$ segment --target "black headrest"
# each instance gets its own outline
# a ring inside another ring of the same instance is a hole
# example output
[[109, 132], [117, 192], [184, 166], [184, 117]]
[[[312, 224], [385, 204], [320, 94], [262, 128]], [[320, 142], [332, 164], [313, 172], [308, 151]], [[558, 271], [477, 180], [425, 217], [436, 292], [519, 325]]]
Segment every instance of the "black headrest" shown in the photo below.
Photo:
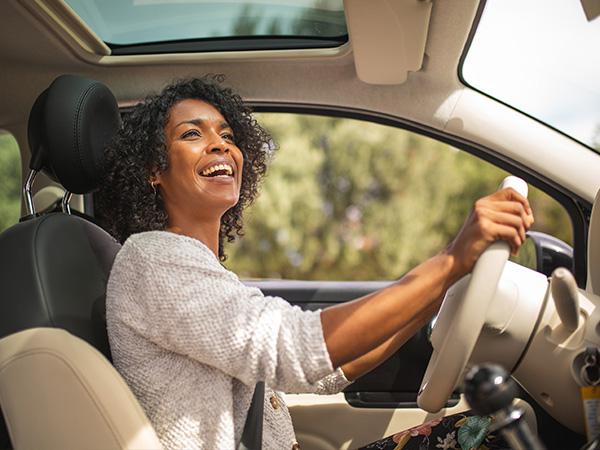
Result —
[[37, 99], [30, 114], [28, 125], [28, 134], [29, 146], [32, 154], [30, 168], [34, 170], [41, 170], [51, 178], [63, 185], [67, 191], [78, 194], [84, 194], [92, 191], [98, 186], [102, 168], [102, 151], [107, 141], [120, 128], [120, 116], [117, 102], [111, 91], [104, 85], [94, 80], [72, 75], [64, 75], [57, 78]]

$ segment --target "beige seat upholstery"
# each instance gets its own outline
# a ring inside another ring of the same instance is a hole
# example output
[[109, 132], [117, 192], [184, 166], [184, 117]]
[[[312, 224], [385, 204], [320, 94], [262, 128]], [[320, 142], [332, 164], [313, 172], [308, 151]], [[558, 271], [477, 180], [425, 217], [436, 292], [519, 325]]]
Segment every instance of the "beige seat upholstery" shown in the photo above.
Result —
[[131, 391], [104, 355], [84, 341], [64, 330], [55, 328], [31, 328], [0, 339], [0, 402], [14, 449], [158, 449], [162, 447], [151, 425]]

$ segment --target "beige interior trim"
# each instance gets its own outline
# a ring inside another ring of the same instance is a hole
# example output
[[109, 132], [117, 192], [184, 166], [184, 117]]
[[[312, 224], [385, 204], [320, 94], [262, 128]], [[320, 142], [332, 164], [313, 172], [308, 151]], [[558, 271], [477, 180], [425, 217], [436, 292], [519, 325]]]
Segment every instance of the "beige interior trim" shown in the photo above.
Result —
[[158, 449], [162, 447], [154, 431], [136, 399], [115, 369], [101, 353], [82, 340], [61, 329], [45, 328], [33, 328], [13, 334], [0, 340], [0, 400], [13, 448], [44, 449]]
[[68, 37], [69, 44], [77, 46], [87, 53], [101, 55], [109, 55], [111, 52], [110, 48], [85, 24], [63, 0], [21, 0], [26, 7], [27, 7], [52, 28], [60, 35]]
[[275, 50], [235, 51], [198, 53], [182, 53], [138, 55], [116, 55], [104, 56], [94, 61], [98, 64], [109, 66], [143, 65], [150, 64], [195, 64], [207, 62], [215, 62], [266, 61], [305, 60], [319, 59], [327, 60], [341, 58], [351, 53], [351, 46], [347, 43], [338, 47], [313, 49]]
[[482, 94], [470, 89], [466, 88], [448, 100], [453, 109], [443, 131], [489, 147], [553, 180], [591, 203], [600, 187], [600, 159], [595, 152], [573, 140], [534, 120], [526, 121], [521, 113], [506, 107]]
[[400, 84], [406, 82], [408, 71], [418, 71], [422, 66], [430, 19], [432, 2], [424, 0], [344, 0], [344, 7], [350, 39], [353, 47], [355, 67], [360, 80], [366, 83], [381, 85]]
[[[390, 409], [358, 408], [350, 406], [344, 398], [344, 394], [340, 393], [335, 395], [327, 396], [311, 394], [286, 395], [286, 403], [289, 407], [298, 441], [302, 448], [313, 450], [350, 450], [362, 446], [437, 418], [466, 411], [470, 409], [463, 397], [456, 406], [444, 409], [438, 413], [432, 414], [417, 408]], [[537, 421], [534, 410], [528, 403], [521, 399], [515, 399], [515, 407], [523, 410], [523, 417], [535, 435], [537, 433]]]
[[600, 295], [600, 189], [596, 196], [592, 209], [590, 220], [588, 239], [588, 274], [587, 291], [596, 295]]
[[141, 65], [152, 64], [195, 64], [203, 62], [252, 61], [319, 59], [330, 59], [341, 58], [351, 53], [351, 47], [347, 43], [338, 47], [328, 48], [281, 50], [247, 51], [229, 52], [187, 53], [136, 55], [112, 55], [111, 50], [63, 0], [18, 0], [24, 5], [39, 19], [67, 44], [78, 57], [87, 62], [100, 65], [115, 66]]
[[593, 20], [600, 16], [600, 0], [581, 0], [582, 6], [586, 15], [587, 20], [591, 22]]
[[452, 408], [443, 409], [436, 414], [432, 414], [418, 408], [387, 409], [367, 408], [358, 408], [350, 406], [345, 399], [344, 393], [326, 396], [312, 394], [286, 395], [286, 402], [291, 414], [298, 441], [301, 447], [313, 450], [348, 450], [360, 447], [390, 435], [394, 434], [437, 418], [468, 410], [468, 405], [464, 399]]

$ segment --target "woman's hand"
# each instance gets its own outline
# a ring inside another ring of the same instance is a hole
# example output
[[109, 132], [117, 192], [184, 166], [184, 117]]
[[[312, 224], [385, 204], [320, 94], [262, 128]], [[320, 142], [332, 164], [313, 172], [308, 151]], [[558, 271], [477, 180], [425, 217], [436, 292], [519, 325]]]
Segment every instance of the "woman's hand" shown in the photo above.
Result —
[[321, 314], [324, 338], [334, 367], [341, 366], [349, 379], [354, 379], [381, 363], [434, 315], [440, 306], [445, 290], [460, 278], [470, 272], [480, 254], [493, 242], [500, 239], [509, 242], [512, 253], [516, 254], [526, 238], [525, 234], [534, 220], [528, 201], [510, 187], [477, 201], [457, 237], [444, 251], [414, 268], [400, 280], [383, 289], [351, 302], [342, 303], [325, 309]]
[[493, 242], [497, 240], [503, 240], [509, 243], [513, 255], [517, 256], [520, 247], [526, 239], [526, 232], [534, 221], [533, 215], [528, 200], [511, 188], [507, 188], [480, 199], [475, 203], [466, 221], [457, 236], [445, 251], [454, 258], [454, 274], [453, 278], [458, 279], [471, 271], [480, 254]]

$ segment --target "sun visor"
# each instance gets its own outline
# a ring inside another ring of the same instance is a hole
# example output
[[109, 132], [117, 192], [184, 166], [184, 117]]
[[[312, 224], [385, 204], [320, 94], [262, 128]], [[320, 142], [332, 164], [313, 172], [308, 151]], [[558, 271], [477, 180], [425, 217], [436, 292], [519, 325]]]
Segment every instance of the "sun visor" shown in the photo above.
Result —
[[418, 71], [422, 66], [432, 6], [431, 1], [415, 0], [345, 0], [344, 5], [348, 30], [353, 51], [356, 70], [359, 79], [365, 83], [381, 85], [401, 84], [406, 81], [408, 71]]
[[596, 18], [600, 17], [600, 0], [580, 0], [585, 13], [587, 20], [590, 22]]

